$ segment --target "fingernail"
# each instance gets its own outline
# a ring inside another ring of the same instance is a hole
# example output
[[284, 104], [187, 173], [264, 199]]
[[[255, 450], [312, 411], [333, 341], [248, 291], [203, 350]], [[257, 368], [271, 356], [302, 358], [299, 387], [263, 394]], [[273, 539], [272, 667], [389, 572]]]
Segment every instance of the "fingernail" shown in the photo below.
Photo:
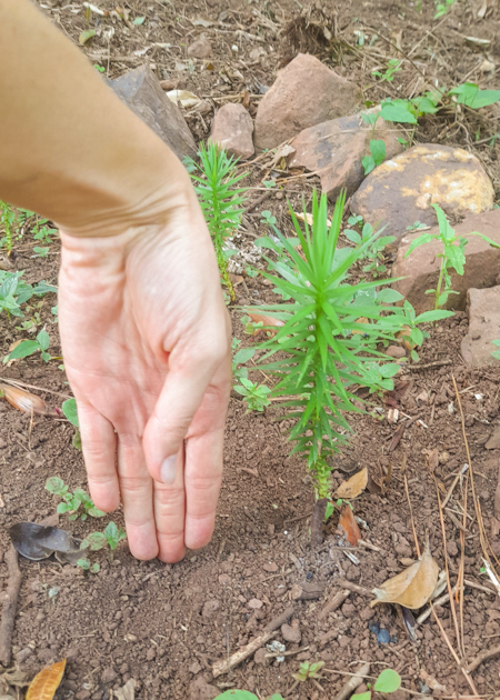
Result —
[[161, 466], [160, 474], [162, 482], [166, 484], [170, 484], [174, 482], [176, 474], [177, 454], [169, 457], [164, 460]]

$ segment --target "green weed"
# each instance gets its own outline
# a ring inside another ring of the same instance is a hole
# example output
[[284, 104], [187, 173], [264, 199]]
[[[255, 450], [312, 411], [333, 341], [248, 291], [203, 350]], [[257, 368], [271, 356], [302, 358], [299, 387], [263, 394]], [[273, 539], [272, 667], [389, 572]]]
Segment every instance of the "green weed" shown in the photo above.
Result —
[[373, 692], [385, 693], [389, 694], [398, 690], [401, 684], [401, 678], [397, 672], [391, 669], [384, 669], [380, 674], [372, 687], [368, 682], [369, 691], [356, 695], [356, 700], [373, 700]]
[[45, 329], [42, 329], [37, 335], [35, 340], [23, 340], [7, 355], [3, 358], [3, 363], [6, 363], [12, 360], [17, 359], [25, 358], [34, 354], [40, 351], [42, 359], [46, 362], [48, 362], [52, 359], [50, 354], [47, 351], [50, 345], [50, 339], [49, 335]]
[[271, 389], [264, 385], [258, 385], [249, 379], [244, 377], [240, 377], [241, 384], [234, 386], [235, 391], [239, 393], [243, 397], [244, 401], [247, 406], [247, 412], [253, 411], [253, 410], [262, 412], [271, 403], [269, 396]]
[[47, 284], [44, 280], [34, 286], [27, 283], [22, 279], [24, 271], [14, 272], [0, 270], [0, 316], [5, 310], [10, 321], [11, 316], [22, 318], [24, 317], [20, 307], [27, 302], [34, 296], [41, 297], [50, 292], [56, 292], [57, 288]]
[[60, 477], [53, 476], [47, 479], [45, 486], [46, 490], [62, 499], [57, 508], [57, 513], [61, 514], [65, 513], [69, 513], [69, 520], [75, 520], [80, 517], [83, 522], [90, 516], [98, 518], [103, 517], [106, 513], [96, 508], [91, 498], [83, 489], [77, 488], [74, 492], [70, 492], [68, 487]]

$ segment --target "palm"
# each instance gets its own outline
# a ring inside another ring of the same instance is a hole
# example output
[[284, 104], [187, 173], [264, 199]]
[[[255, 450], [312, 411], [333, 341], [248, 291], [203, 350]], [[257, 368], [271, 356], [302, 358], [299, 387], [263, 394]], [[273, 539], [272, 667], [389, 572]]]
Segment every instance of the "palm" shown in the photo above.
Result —
[[[91, 491], [97, 506], [107, 511], [118, 507], [121, 494], [132, 553], [143, 559], [158, 555], [171, 562], [182, 557], [185, 546], [202, 546], [210, 537], [221, 473], [221, 443], [230, 383], [227, 325], [211, 243], [203, 227], [186, 226], [183, 230], [176, 222], [176, 236], [163, 228], [122, 233], [121, 239], [94, 239], [91, 246], [63, 235], [63, 254], [59, 292], [61, 339], [68, 378], [77, 399], [84, 451]], [[159, 482], [161, 463], [174, 450], [179, 453], [175, 480], [170, 486]], [[115, 470], [115, 452], [119, 463]]]

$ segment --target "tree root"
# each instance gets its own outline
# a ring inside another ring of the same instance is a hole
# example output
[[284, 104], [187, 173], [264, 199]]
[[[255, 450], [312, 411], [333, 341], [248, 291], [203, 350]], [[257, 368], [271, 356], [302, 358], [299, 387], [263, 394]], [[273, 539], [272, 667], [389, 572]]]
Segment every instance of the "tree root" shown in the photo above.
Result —
[[2, 615], [0, 625], [0, 663], [5, 667], [10, 666], [11, 656], [11, 644], [18, 597], [21, 581], [21, 573], [18, 564], [18, 553], [12, 545], [5, 555], [4, 559], [8, 567], [9, 575], [5, 598], [3, 604]]

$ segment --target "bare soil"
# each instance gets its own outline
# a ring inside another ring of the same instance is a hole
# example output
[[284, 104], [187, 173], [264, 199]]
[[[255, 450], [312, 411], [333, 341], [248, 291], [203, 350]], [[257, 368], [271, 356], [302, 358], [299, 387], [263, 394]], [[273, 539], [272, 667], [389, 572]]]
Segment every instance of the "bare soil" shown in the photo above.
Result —
[[[465, 479], [461, 477], [444, 511], [447, 545], [443, 546], [436, 487], [442, 500], [467, 460], [452, 375], [460, 393], [478, 500], [493, 553], [500, 557], [497, 489], [500, 451], [484, 448], [498, 422], [500, 370], [470, 371], [460, 357], [460, 341], [467, 331], [466, 314], [459, 314], [431, 330], [418, 366], [404, 370], [401, 378], [411, 382], [400, 401], [400, 420], [389, 424], [383, 396], [374, 399], [371, 412], [351, 419], [355, 434], [333, 473], [335, 486], [359, 468], [367, 466], [373, 479], [385, 487], [381, 493], [366, 492], [354, 504], [355, 514], [367, 522], [362, 537], [375, 548], [357, 548], [358, 564], [349, 560], [336, 532], [337, 515], [327, 523], [322, 549], [311, 550], [309, 528], [313, 494], [303, 463], [290, 455], [285, 433], [289, 425], [275, 405], [260, 413], [247, 413], [241, 399], [232, 396], [227, 424], [224, 479], [214, 537], [210, 545], [175, 565], [134, 561], [124, 543], [112, 557], [97, 553], [101, 569], [96, 576], [51, 560], [38, 563], [20, 559], [22, 582], [12, 644], [17, 665], [29, 680], [43, 666], [66, 657], [69, 667], [56, 698], [106, 700], [131, 677], [137, 681], [137, 699], [209, 699], [228, 687], [245, 688], [264, 698], [275, 692], [299, 700], [333, 698], [361, 662], [370, 662], [372, 677], [388, 666], [401, 673], [404, 687], [414, 692], [455, 697], [472, 695], [433, 616], [419, 626], [413, 642], [392, 606], [370, 607], [370, 590], [404, 568], [404, 560], [417, 557], [404, 481], [406, 474], [416, 533], [421, 547], [428, 533], [433, 556], [443, 568], [446, 556], [453, 582], [461, 562], [460, 536]], [[477, 19], [483, 5], [458, 0], [444, 19], [433, 21], [434, 2], [424, 1], [421, 14], [412, 3], [356, 1], [301, 12], [297, 2], [170, 2], [137, 0], [122, 7], [130, 11], [129, 20], [145, 16], [142, 26], [129, 25], [116, 17], [86, 20], [81, 3], [42, 7], [77, 44], [80, 31], [97, 27], [98, 35], [82, 49], [112, 77], [144, 62], [152, 64], [161, 79], [169, 79], [209, 101], [208, 112], [185, 115], [197, 139], [207, 138], [214, 109], [228, 100], [241, 101], [248, 90], [251, 112], [278, 69], [299, 51], [309, 51], [357, 82], [373, 103], [388, 95], [413, 96], [435, 78], [450, 87], [467, 79], [489, 88], [500, 87], [495, 71], [481, 72], [485, 59], [496, 65], [500, 54], [500, 7], [488, 3], [486, 19]], [[87, 484], [82, 456], [72, 445], [74, 427], [56, 417], [28, 417], [0, 401], [0, 554], [9, 548], [8, 527], [21, 520], [39, 521], [54, 514], [57, 501], [43, 487], [48, 476], [59, 475], [73, 488]], [[500, 599], [484, 574], [478, 530], [470, 490], [464, 554], [465, 580], [465, 588], [462, 630], [467, 662], [500, 643]], [[271, 208], [284, 232], [289, 228], [285, 199], [310, 198], [311, 181], [281, 170], [266, 157], [248, 163], [250, 196], [239, 245], [248, 252], [261, 231], [260, 211]], [[452, 112], [427, 121], [416, 137], [472, 149], [481, 158], [499, 192], [498, 142], [490, 138], [498, 132], [498, 112], [490, 110], [486, 117]], [[227, 675], [212, 680], [211, 666], [243, 646], [292, 603], [301, 639], [286, 644], [289, 655], [280, 663], [261, 652]], [[51, 406], [59, 406], [69, 390], [56, 360], [46, 364], [35, 356], [0, 369], [0, 375], [35, 385]], [[32, 283], [41, 279], [57, 283], [58, 243], [52, 244], [48, 258], [33, 258], [33, 242], [28, 234], [17, 244], [9, 261]], [[481, 663], [472, 676], [480, 696], [497, 697], [500, 686], [500, 654]], [[239, 306], [268, 298], [269, 290], [262, 279], [245, 276], [236, 288]], [[329, 671], [319, 683], [294, 683], [292, 676], [302, 660], [323, 661]], [[401, 55], [396, 46], [411, 56], [392, 82], [376, 83], [370, 71]], [[215, 50], [209, 61], [189, 60], [187, 46], [204, 31]], [[59, 354], [57, 330], [49, 311], [56, 299], [49, 294], [39, 311], [52, 339], [51, 354]], [[6, 354], [11, 343], [24, 335], [2, 316], [0, 323], [0, 355]], [[457, 646], [449, 602], [435, 608], [442, 628], [455, 650]], [[337, 611], [324, 611], [327, 603], [346, 583], [354, 589]], [[62, 515], [59, 524], [80, 537], [94, 529], [91, 523], [70, 522]], [[370, 628], [375, 622], [390, 632], [391, 642], [381, 645]], [[297, 586], [317, 588], [317, 599], [295, 600]], [[240, 320], [241, 310], [232, 309], [234, 334], [247, 343]], [[478, 52], [464, 37], [490, 39], [490, 49]], [[0, 563], [1, 591], [7, 587], [8, 565]], [[308, 19], [331, 29], [331, 43]], [[267, 191], [262, 182], [273, 177], [282, 187]], [[104, 0], [98, 6], [113, 11], [114, 3]], [[120, 524], [120, 512], [111, 517]]]

